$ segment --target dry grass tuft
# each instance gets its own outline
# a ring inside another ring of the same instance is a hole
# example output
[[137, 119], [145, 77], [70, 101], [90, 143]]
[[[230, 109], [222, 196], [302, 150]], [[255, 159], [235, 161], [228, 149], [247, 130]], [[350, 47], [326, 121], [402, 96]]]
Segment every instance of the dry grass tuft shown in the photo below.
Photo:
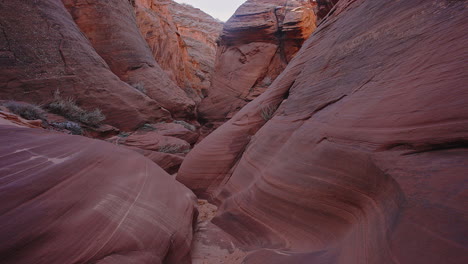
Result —
[[54, 102], [50, 103], [48, 107], [50, 111], [56, 114], [61, 115], [67, 118], [67, 119], [94, 127], [98, 126], [104, 121], [106, 117], [102, 113], [100, 109], [94, 109], [93, 111], [89, 111], [85, 110], [78, 106], [73, 98], [62, 98], [58, 89], [54, 95]]
[[46, 121], [46, 114], [44, 110], [39, 106], [31, 104], [25, 103], [21, 103], [14, 101], [9, 101], [3, 104], [6, 108], [7, 108], [13, 113], [20, 116], [25, 119], [30, 120], [36, 120], [40, 119], [44, 121]]

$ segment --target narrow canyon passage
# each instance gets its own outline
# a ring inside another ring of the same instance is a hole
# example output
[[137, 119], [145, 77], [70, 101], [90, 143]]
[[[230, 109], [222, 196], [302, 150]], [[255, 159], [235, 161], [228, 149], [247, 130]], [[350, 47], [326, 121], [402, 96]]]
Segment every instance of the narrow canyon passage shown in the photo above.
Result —
[[468, 0], [246, 0], [227, 21], [221, 21], [194, 6], [170, 0], [26, 0], [0, 2], [0, 263], [36, 264], [155, 264], [462, 264], [467, 263], [468, 90], [467, 51]]

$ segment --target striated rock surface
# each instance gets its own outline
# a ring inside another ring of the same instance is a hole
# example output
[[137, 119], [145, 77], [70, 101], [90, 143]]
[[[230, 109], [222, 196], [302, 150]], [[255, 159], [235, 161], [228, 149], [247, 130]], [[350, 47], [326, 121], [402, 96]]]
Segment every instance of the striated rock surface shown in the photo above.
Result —
[[[467, 232], [466, 221], [467, 207], [466, 178], [468, 174], [468, 104], [466, 62], [468, 41], [465, 30], [468, 20], [466, 1], [431, 1], [341, 0], [287, 67], [266, 92], [245, 107], [230, 120], [202, 141], [185, 159], [176, 178], [200, 196], [218, 204], [218, 212], [211, 222], [234, 238], [232, 243], [248, 255], [240, 263], [309, 263], [336, 264], [389, 263], [459, 264], [468, 262], [466, 243]], [[205, 248], [221, 235], [206, 233]]]
[[315, 13], [317, 17], [318, 22], [322, 22], [320, 21], [325, 18], [328, 14], [332, 13], [331, 11], [332, 9], [336, 4], [339, 0], [317, 0], [313, 1], [316, 2]]
[[151, 126], [158, 132], [156, 133], [160, 134], [160, 135], [173, 137], [181, 139], [191, 144], [195, 144], [196, 143], [198, 138], [198, 133], [194, 131], [196, 130], [194, 128], [188, 127], [190, 126], [184, 127], [183, 125], [176, 123], [158, 123]]
[[199, 107], [200, 117], [207, 122], [215, 123], [220, 121], [224, 121], [230, 118], [245, 105], [265, 91], [268, 87], [284, 69], [305, 41], [315, 29], [316, 19], [314, 12], [316, 4], [310, 1], [262, 0], [249, 0], [241, 6], [225, 25], [221, 36], [217, 53], [215, 69], [212, 79], [212, 84], [207, 98], [203, 100]]
[[110, 69], [108, 65], [95, 51], [89, 41], [80, 31], [61, 2], [52, 0], [36, 1], [1, 1], [0, 9], [0, 99], [24, 101], [39, 104], [46, 104], [52, 102], [54, 91], [59, 90], [64, 97], [74, 97], [79, 105], [86, 109], [100, 108], [107, 118], [105, 122], [123, 129], [133, 129], [148, 121], [164, 119], [170, 117], [155, 101], [137, 91], [126, 83], [121, 81]]
[[81, 30], [88, 38], [98, 53], [107, 63], [112, 71], [124, 81], [138, 89], [141, 94], [146, 95], [171, 112], [174, 117], [193, 117], [195, 105], [193, 100], [188, 97], [185, 92], [172, 81], [155, 60], [149, 47], [139, 31], [132, 4], [128, 1], [122, 0], [98, 1], [76, 0], [62, 0]]
[[154, 151], [158, 151], [162, 149], [170, 148], [175, 153], [182, 152], [186, 151], [190, 149], [190, 144], [183, 140], [178, 138], [160, 135], [157, 131], [138, 131], [127, 137], [114, 137], [107, 140], [118, 145], [122, 145], [144, 149]]
[[178, 31], [185, 44], [189, 57], [188, 64], [189, 76], [189, 85], [199, 94], [204, 96], [211, 85], [211, 77], [214, 71], [217, 46], [216, 42], [223, 28], [223, 23], [217, 20], [200, 10], [189, 5], [171, 2], [169, 9], [172, 15], [174, 23], [176, 24]]
[[213, 70], [216, 50], [216, 40], [222, 29], [222, 24], [207, 14], [198, 9], [186, 5], [182, 5], [169, 0], [136, 0], [135, 4], [136, 16], [139, 29], [151, 48], [152, 54], [161, 66], [178, 85], [193, 99], [197, 102], [201, 100], [203, 89], [208, 89], [210, 85], [211, 75]]
[[40, 129], [20, 128], [8, 125], [0, 125], [0, 255], [3, 263], [36, 263], [40, 264], [85, 263], [111, 264], [144, 263], [190, 263], [190, 247], [192, 236], [192, 220], [195, 216], [194, 205], [195, 201], [192, 193], [151, 161], [131, 151], [100, 141], [80, 137], [48, 132]]

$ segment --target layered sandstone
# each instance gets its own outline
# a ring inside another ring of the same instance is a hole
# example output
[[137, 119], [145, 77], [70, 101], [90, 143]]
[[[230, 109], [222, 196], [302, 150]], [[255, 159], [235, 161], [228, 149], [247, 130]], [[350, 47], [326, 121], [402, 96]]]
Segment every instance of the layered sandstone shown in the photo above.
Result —
[[152, 53], [145, 40], [142, 36], [138, 27], [133, 8], [130, 2], [121, 0], [99, 1], [73, 0], [62, 0], [82, 32], [86, 35], [98, 53], [107, 63], [112, 71], [122, 80], [135, 87], [140, 93], [154, 100], [163, 107], [171, 112], [174, 117], [193, 117], [195, 105], [194, 101], [187, 96], [185, 92], [172, 81], [155, 60]]
[[170, 6], [170, 10], [175, 24], [185, 44], [189, 57], [187, 69], [189, 69], [189, 85], [204, 97], [211, 85], [211, 77], [214, 71], [217, 45], [217, 40], [223, 28], [223, 23], [215, 19], [197, 8], [188, 5], [172, 2]]
[[314, 13], [315, 3], [309, 1], [263, 0], [250, 0], [241, 6], [225, 25], [221, 36], [217, 53], [215, 69], [212, 79], [212, 84], [207, 98], [202, 101], [199, 108], [200, 117], [207, 122], [225, 121], [230, 118], [245, 105], [265, 91], [268, 87], [284, 69], [305, 41], [315, 29], [316, 17]]
[[49, 132], [41, 129], [21, 128], [4, 124], [0, 120], [0, 199], [0, 255], [3, 263], [42, 263], [46, 264], [79, 263], [117, 264], [138, 263], [191, 263], [190, 250], [192, 235], [192, 220], [195, 216], [193, 194], [150, 160], [129, 150], [104, 142], [81, 137]]
[[216, 50], [216, 40], [222, 28], [222, 24], [205, 13], [198, 9], [186, 5], [182, 5], [169, 0], [135, 0], [135, 6], [136, 16], [139, 29], [149, 45], [151, 49], [153, 56], [170, 77], [193, 99], [198, 102], [203, 96], [202, 91], [209, 88], [211, 81], [211, 74], [213, 70]]
[[107, 118], [105, 122], [123, 129], [133, 129], [151, 120], [162, 120], [170, 117], [169, 113], [153, 100], [119, 79], [111, 70], [106, 62], [98, 54], [89, 41], [82, 33], [60, 1], [47, 0], [41, 1], [18, 1], [3, 1], [0, 5], [0, 99], [24, 101], [46, 105], [52, 101], [54, 92], [58, 89], [64, 97], [74, 97], [78, 104], [86, 109], [100, 108]]
[[[177, 178], [201, 197], [207, 198], [218, 205], [217, 213], [212, 222], [217, 226], [206, 230], [200, 249], [215, 249], [218, 239], [231, 239], [236, 248], [248, 255], [234, 263], [321, 263], [333, 264], [392, 263], [457, 264], [466, 263], [466, 177], [468, 169], [468, 104], [466, 64], [468, 40], [464, 30], [468, 22], [468, 14], [464, 1], [431, 1], [341, 0], [272, 85], [267, 91], [246, 106], [231, 119], [201, 142], [185, 159]], [[219, 243], [228, 250], [226, 259], [234, 249]], [[265, 31], [269, 27], [258, 25]]]

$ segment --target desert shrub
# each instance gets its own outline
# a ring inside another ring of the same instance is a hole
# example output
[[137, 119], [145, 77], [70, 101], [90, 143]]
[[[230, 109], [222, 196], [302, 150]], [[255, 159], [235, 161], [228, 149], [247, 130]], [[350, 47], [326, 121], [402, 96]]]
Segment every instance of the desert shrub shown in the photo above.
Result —
[[159, 147], [158, 151], [160, 152], [172, 154], [177, 153], [181, 153], [180, 146], [174, 145], [166, 145], [164, 146]]
[[150, 124], [147, 123], [143, 125], [140, 129], [140, 130], [149, 131], [155, 131], [156, 129], [155, 127]]
[[91, 126], [95, 127], [101, 124], [105, 120], [105, 116], [102, 113], [100, 109], [94, 109], [93, 111], [89, 111], [85, 110], [78, 106], [73, 98], [62, 98], [59, 91], [57, 90], [54, 95], [54, 102], [50, 103], [48, 107], [50, 111], [56, 114], [61, 115], [72, 121], [79, 122]]
[[130, 133], [126, 132], [122, 132], [117, 135], [117, 136], [121, 138], [125, 138], [130, 136]]
[[44, 110], [39, 106], [31, 104], [15, 102], [16, 101], [9, 101], [3, 104], [6, 108], [7, 108], [13, 113], [20, 116], [25, 119], [30, 120], [35, 120], [40, 119], [46, 121], [46, 115]]
[[183, 126], [187, 129], [191, 131], [196, 131], [196, 127], [195, 126], [184, 121], [175, 120], [174, 123], [179, 124]]
[[270, 105], [262, 107], [261, 111], [261, 115], [264, 120], [267, 121], [271, 119], [274, 115], [274, 112], [275, 114], [277, 108], [273, 106]]
[[69, 121], [65, 122], [61, 122], [55, 123], [50, 124], [55, 127], [60, 129], [64, 129], [68, 130], [74, 135], [82, 135], [83, 133], [83, 131], [80, 125], [77, 123]]
[[134, 87], [137, 90], [144, 94], [146, 94], [147, 91], [146, 90], [143, 83], [139, 82], [140, 83], [135, 83], [130, 86]]

